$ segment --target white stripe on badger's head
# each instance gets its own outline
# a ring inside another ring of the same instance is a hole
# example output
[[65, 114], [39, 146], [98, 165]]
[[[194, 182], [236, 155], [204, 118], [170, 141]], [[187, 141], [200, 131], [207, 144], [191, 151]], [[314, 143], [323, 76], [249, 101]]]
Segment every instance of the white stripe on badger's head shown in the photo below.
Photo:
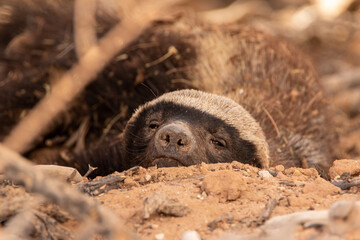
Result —
[[135, 112], [129, 122], [137, 118], [140, 113], [147, 108], [152, 107], [163, 102], [168, 102], [175, 103], [181, 106], [190, 107], [211, 115], [220, 119], [229, 125], [237, 129], [240, 137], [241, 138], [254, 144], [256, 148], [256, 154], [260, 160], [262, 167], [267, 169], [269, 166], [269, 148], [264, 133], [256, 120], [240, 105], [229, 98], [196, 90], [180, 90], [165, 94], [139, 107]]

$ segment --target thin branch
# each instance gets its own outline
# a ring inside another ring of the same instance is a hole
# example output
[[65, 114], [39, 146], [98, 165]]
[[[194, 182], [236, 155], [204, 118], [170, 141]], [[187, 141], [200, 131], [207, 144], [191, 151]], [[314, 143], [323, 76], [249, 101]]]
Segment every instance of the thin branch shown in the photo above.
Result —
[[343, 190], [347, 190], [351, 188], [352, 187], [356, 186], [360, 186], [360, 177], [356, 177], [352, 178], [343, 180], [333, 180], [331, 183], [336, 186]]
[[162, 56], [159, 58], [149, 63], [147, 63], [146, 62], [145, 67], [148, 68], [152, 67], [164, 61], [173, 55], [178, 53], [178, 51], [174, 46], [170, 46], [167, 53]]
[[267, 110], [263, 107], [263, 110], [268, 117], [274, 127], [275, 130], [277, 134], [277, 137], [280, 137], [281, 135], [278, 127], [275, 121]]
[[85, 55], [91, 47], [97, 44], [96, 27], [96, 21], [95, 17], [96, 9], [96, 0], [76, 0], [74, 7], [74, 39], [76, 52], [79, 59]]

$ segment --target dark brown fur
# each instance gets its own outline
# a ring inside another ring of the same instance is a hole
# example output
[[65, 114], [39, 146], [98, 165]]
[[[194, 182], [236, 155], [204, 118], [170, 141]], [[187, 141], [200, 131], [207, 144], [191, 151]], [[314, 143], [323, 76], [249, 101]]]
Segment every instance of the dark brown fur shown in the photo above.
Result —
[[[245, 26], [223, 26], [219, 28], [200, 23], [190, 17], [172, 21], [156, 23], [119, 55], [126, 56], [124, 60], [114, 60], [104, 71], [96, 82], [90, 85], [73, 109], [71, 116], [76, 113], [78, 117], [69, 117], [74, 120], [90, 115], [90, 133], [87, 138], [88, 145], [92, 146], [100, 136], [105, 122], [115, 116], [123, 106], [127, 110], [111, 132], [106, 144], [94, 148], [80, 158], [75, 157], [73, 162], [65, 164], [75, 165], [84, 172], [89, 160], [100, 167], [99, 174], [106, 174], [116, 170], [123, 170], [139, 163], [131, 159], [124, 159], [125, 151], [122, 144], [130, 139], [117, 139], [112, 137], [122, 129], [134, 110], [140, 105], [166, 92], [186, 88], [192, 88], [229, 97], [244, 107], [258, 122], [264, 131], [269, 146], [270, 166], [282, 164], [286, 167], [294, 166], [303, 167], [314, 167], [325, 173], [332, 163], [332, 153], [329, 146], [333, 143], [334, 138], [326, 102], [318, 82], [317, 76], [308, 59], [284, 41], [267, 35]], [[27, 47], [32, 51], [24, 51], [21, 59], [3, 59], [0, 64], [5, 70], [3, 92], [19, 91], [15, 83], [24, 84], [30, 76], [33, 79], [41, 79], [41, 84], [52, 71], [67, 69], [75, 60], [73, 50], [57, 59], [58, 53], [54, 52], [55, 47], [68, 42], [58, 36], [64, 32], [60, 29], [56, 34], [50, 36], [55, 42], [53, 47], [47, 48], [34, 44]], [[6, 107], [14, 105], [19, 107], [20, 111], [8, 110], [0, 111], [8, 114], [3, 118], [15, 123], [22, 109], [31, 107], [36, 101], [36, 97], [26, 107], [20, 104], [21, 98], [10, 101]], [[167, 53], [170, 47], [177, 49], [177, 53], [157, 64], [149, 64]], [[63, 128], [64, 135], [74, 130], [79, 123], [79, 120]], [[13, 36], [1, 39], [3, 52], [8, 48]], [[30, 54], [36, 50], [49, 52], [44, 59]], [[35, 38], [48, 32], [43, 28], [44, 32], [38, 31]], [[1, 26], [1, 32], [8, 32], [7, 26]], [[9, 75], [10, 70], [21, 75]], [[71, 28], [65, 33], [71, 37]], [[27, 28], [26, 22], [18, 22]], [[24, 60], [29, 64], [24, 67]], [[2, 128], [2, 135], [7, 132]], [[110, 149], [102, 147], [111, 145]], [[70, 18], [63, 21], [71, 22]]]

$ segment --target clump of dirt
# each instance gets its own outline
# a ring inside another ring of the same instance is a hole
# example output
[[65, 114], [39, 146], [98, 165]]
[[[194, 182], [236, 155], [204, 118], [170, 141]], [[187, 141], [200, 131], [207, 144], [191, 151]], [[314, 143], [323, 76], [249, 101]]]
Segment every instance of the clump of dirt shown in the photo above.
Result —
[[203, 181], [201, 186], [201, 190], [207, 194], [215, 197], [219, 199], [219, 202], [233, 201], [241, 197], [242, 193], [245, 189], [244, 186], [247, 184], [246, 179], [230, 170], [220, 170], [220, 171], [208, 174], [206, 176]]
[[356, 176], [360, 175], [360, 160], [357, 160], [345, 159], [340, 161], [338, 160], [333, 163], [333, 167], [330, 169], [329, 174], [329, 175], [331, 179], [335, 179], [336, 177], [341, 175], [344, 173], [346, 173], [352, 176]]

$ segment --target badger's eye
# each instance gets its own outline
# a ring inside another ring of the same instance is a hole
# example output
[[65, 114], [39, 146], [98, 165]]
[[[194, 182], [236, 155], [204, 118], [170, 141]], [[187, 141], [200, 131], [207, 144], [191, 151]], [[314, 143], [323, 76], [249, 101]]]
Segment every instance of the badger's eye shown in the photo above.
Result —
[[211, 144], [212, 144], [218, 147], [225, 147], [226, 145], [225, 141], [220, 139], [212, 139], [210, 140]]
[[159, 124], [155, 122], [151, 122], [149, 125], [149, 128], [152, 130], [154, 130], [158, 129], [159, 125]]

